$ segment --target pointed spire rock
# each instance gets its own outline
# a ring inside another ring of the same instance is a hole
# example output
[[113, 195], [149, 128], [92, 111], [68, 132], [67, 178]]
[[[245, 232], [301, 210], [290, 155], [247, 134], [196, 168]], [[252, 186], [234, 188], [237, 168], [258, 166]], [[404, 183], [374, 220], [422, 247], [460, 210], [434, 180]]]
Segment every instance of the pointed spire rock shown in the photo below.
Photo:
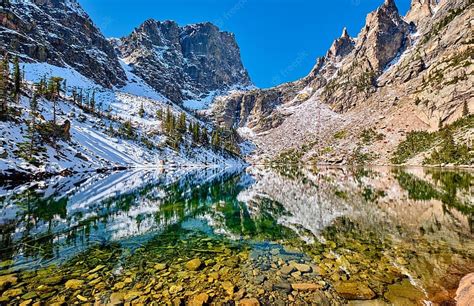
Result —
[[406, 15], [406, 19], [408, 22], [412, 22], [417, 26], [433, 16], [434, 9], [438, 4], [438, 0], [412, 0], [411, 6], [409, 10]]
[[392, 7], [394, 6], [396, 7], [395, 1], [393, 0], [385, 0], [384, 3], [384, 5], [388, 7]]
[[349, 35], [346, 27], [344, 27], [341, 37], [342, 38], [347, 38], [351, 37]]

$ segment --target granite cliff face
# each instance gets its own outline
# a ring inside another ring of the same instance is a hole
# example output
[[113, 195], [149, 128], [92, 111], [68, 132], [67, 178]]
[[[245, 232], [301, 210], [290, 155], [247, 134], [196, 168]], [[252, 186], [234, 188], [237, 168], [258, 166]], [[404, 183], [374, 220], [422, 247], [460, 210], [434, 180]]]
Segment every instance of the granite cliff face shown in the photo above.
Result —
[[64, 67], [72, 67], [85, 76], [106, 87], [125, 85], [126, 78], [125, 73], [120, 65], [112, 46], [95, 26], [92, 21], [75, 0], [25, 0], [23, 1], [10, 1], [10, 5], [0, 8], [0, 50], [3, 52], [7, 51], [16, 55], [20, 55], [22, 61], [33, 62], [47, 62], [53, 65]]
[[134, 80], [128, 80], [124, 69], [129, 69], [120, 60], [131, 66], [131, 70], [156, 90], [174, 102], [181, 102], [187, 99], [199, 99], [215, 91], [222, 93], [231, 88], [243, 88], [252, 84], [240, 58], [240, 51], [233, 34], [221, 31], [209, 22], [181, 27], [172, 21], [163, 21], [147, 20], [130, 35], [121, 39], [106, 39], [76, 0], [30, 0], [20, 1], [16, 0], [5, 6], [0, 7], [0, 52], [8, 51], [13, 55], [19, 55], [24, 62], [46, 62], [56, 66], [72, 68], [101, 85], [110, 88], [123, 86]]
[[123, 60], [133, 68], [133, 72], [141, 77], [151, 86], [162, 93], [171, 100], [175, 102], [181, 102], [187, 99], [195, 99], [204, 97], [213, 91], [223, 91], [236, 86], [244, 87], [252, 84], [240, 58], [240, 51], [233, 34], [226, 32], [221, 32], [217, 27], [210, 23], [195, 24], [182, 27], [172, 21], [161, 22], [153, 20], [147, 20], [130, 35], [115, 42], [118, 51]]
[[[367, 16], [366, 23], [356, 38], [351, 38], [346, 31], [334, 42], [325, 56], [318, 59], [313, 69], [305, 78], [269, 89], [237, 93], [216, 99], [213, 110], [213, 116], [217, 122], [234, 127], [251, 128], [252, 134], [245, 130], [257, 147], [252, 158], [260, 159], [273, 158], [282, 152], [293, 149], [299, 152], [303, 160], [317, 159], [322, 162], [343, 163], [359, 155], [372, 156], [376, 162], [387, 163], [396, 146], [413, 130], [435, 131], [463, 116], [464, 108], [471, 114], [474, 110], [473, 73], [473, 61], [472, 16], [474, 4], [469, 0], [413, 0], [411, 8], [406, 16], [401, 16], [393, 0], [386, 0], [381, 6]], [[379, 139], [369, 146], [360, 140], [365, 130], [377, 131]], [[467, 133], [454, 135], [457, 142], [466, 143], [472, 142], [473, 134], [470, 129]], [[412, 162], [420, 164], [420, 159]]]

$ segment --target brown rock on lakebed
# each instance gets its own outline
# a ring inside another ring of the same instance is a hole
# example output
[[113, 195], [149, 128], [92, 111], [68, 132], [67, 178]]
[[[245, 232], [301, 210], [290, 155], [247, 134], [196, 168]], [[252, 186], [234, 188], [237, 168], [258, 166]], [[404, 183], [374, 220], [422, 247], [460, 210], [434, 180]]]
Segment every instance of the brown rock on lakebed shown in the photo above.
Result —
[[198, 258], [191, 260], [186, 263], [185, 265], [186, 269], [193, 271], [195, 271], [199, 270], [202, 265], [202, 261]]
[[202, 293], [196, 296], [190, 301], [188, 305], [191, 306], [201, 306], [207, 303], [209, 299], [209, 295], [205, 293]]
[[394, 305], [423, 305], [423, 301], [425, 297], [424, 293], [419, 289], [412, 285], [408, 279], [404, 279], [402, 282], [398, 283], [388, 286], [387, 291], [383, 296]]
[[366, 285], [362, 283], [358, 282], [339, 282], [334, 287], [339, 296], [348, 300], [370, 300], [375, 298], [376, 294]]
[[233, 295], [235, 290], [235, 286], [230, 282], [228, 281], [226, 281], [222, 283], [222, 288], [226, 291], [228, 295], [232, 296]]
[[12, 274], [8, 275], [4, 275], [0, 276], [0, 290], [2, 291], [4, 290], [10, 286], [16, 285], [16, 284], [18, 280], [16, 276]]
[[298, 291], [315, 291], [321, 289], [322, 287], [321, 285], [312, 283], [294, 283], [296, 284], [291, 284], [292, 289]]
[[69, 289], [76, 290], [82, 287], [84, 283], [84, 281], [83, 280], [71, 279], [72, 280], [68, 280], [65, 284], [66, 289]]
[[312, 269], [309, 265], [305, 264], [302, 264], [297, 263], [293, 264], [293, 267], [297, 269], [299, 272], [304, 273], [308, 273], [312, 271]]
[[247, 299], [244, 299], [238, 302], [240, 303], [236, 304], [239, 306], [259, 306], [260, 304], [260, 302], [255, 298], [251, 298]]

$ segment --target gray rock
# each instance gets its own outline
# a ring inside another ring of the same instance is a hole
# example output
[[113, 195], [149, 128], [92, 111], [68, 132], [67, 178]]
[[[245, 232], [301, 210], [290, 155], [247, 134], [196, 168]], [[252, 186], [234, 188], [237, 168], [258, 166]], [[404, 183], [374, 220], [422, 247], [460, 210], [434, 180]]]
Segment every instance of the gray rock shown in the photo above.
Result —
[[180, 102], [186, 99], [204, 96], [215, 90], [224, 90], [236, 85], [247, 86], [251, 84], [250, 78], [241, 61], [239, 48], [233, 34], [220, 31], [218, 27], [210, 23], [202, 23], [181, 27], [173, 21], [166, 21], [162, 22], [150, 19], [134, 30], [129, 36], [122, 38], [120, 42], [116, 42], [116, 49], [132, 66], [134, 72], [142, 78], [151, 86], [162, 93], [174, 102]]
[[63, 67], [70, 66], [85, 76], [106, 87], [119, 86], [125, 84], [126, 77], [125, 73], [120, 65], [113, 47], [75, 0], [66, 1], [50, 0], [36, 0], [32, 1], [19, 1], [11, 2], [10, 7], [0, 12], [0, 26], [13, 31], [0, 31], [0, 48], [16, 54], [21, 54], [21, 61], [32, 61], [47, 62], [54, 65]]

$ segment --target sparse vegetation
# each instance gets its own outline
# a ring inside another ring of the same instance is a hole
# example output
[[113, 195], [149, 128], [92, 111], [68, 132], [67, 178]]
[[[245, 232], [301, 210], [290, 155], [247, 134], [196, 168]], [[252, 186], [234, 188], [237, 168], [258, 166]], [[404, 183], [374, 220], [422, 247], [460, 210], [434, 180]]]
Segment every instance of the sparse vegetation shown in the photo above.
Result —
[[349, 160], [351, 164], [362, 165], [367, 164], [373, 161], [378, 157], [374, 154], [369, 152], [363, 152], [361, 147], [357, 147], [356, 149], [351, 156]]
[[459, 15], [466, 9], [464, 8], [460, 8], [456, 9], [453, 9], [449, 10], [449, 14], [440, 21], [438, 22], [433, 26], [431, 31], [427, 34], [423, 40], [423, 43], [427, 43], [432, 37], [435, 37], [450, 23]]
[[272, 164], [299, 164], [304, 153], [296, 149], [292, 148], [281, 153], [272, 161]]
[[419, 154], [434, 149], [431, 155], [424, 160], [424, 164], [442, 164], [446, 163], [453, 164], [472, 164], [473, 161], [472, 150], [467, 144], [455, 144], [453, 135], [463, 129], [470, 129], [474, 128], [474, 115], [470, 115], [460, 119], [450, 125], [444, 127], [439, 131], [430, 133], [425, 131], [413, 131], [408, 134], [406, 139], [399, 144], [390, 161], [395, 164], [402, 164]]
[[344, 139], [346, 138], [348, 134], [346, 130], [343, 130], [336, 132], [333, 137], [338, 140]]
[[362, 143], [367, 145], [372, 143], [375, 141], [379, 141], [384, 139], [385, 137], [385, 135], [381, 133], [377, 133], [373, 128], [368, 128], [370, 129], [364, 129], [361, 134], [360, 137]]
[[465, 165], [472, 164], [474, 158], [474, 154], [470, 153], [470, 148], [465, 144], [456, 144], [453, 137], [452, 131], [450, 129], [446, 129], [441, 132], [442, 143], [440, 147], [434, 150], [432, 154], [423, 161], [424, 164], [436, 165], [441, 164], [460, 164]]

